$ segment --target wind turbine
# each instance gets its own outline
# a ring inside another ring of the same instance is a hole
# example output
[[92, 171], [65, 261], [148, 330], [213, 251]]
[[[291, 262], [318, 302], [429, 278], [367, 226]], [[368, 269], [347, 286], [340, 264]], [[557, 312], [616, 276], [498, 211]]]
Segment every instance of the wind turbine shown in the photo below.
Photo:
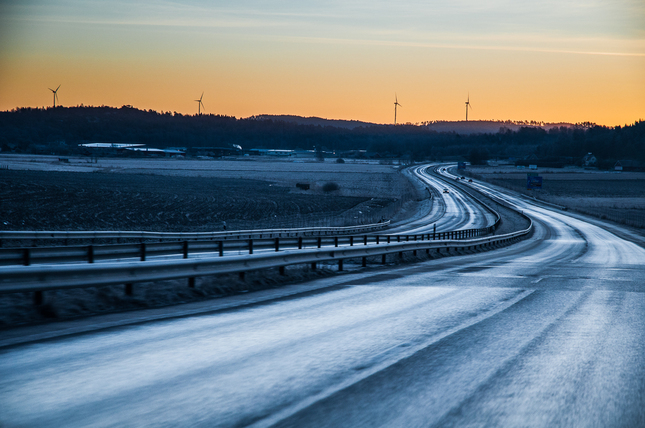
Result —
[[203, 99], [204, 91], [199, 99], [194, 101], [198, 102], [198, 114], [201, 115], [201, 107], [204, 107], [202, 100]]
[[397, 107], [402, 105], [398, 103], [398, 100], [395, 92], [395, 104], [394, 102], [395, 107], [394, 124], [395, 125], [396, 125]]
[[468, 121], [468, 110], [469, 108], [472, 109], [472, 107], [469, 102], [469, 93], [468, 96], [466, 103], [465, 101], [466, 109], [466, 121]]
[[59, 83], [59, 85], [56, 90], [54, 90], [50, 88], [48, 88], [53, 94], [53, 105], [54, 109], [56, 107], [57, 93], [57, 92], [61, 85]]

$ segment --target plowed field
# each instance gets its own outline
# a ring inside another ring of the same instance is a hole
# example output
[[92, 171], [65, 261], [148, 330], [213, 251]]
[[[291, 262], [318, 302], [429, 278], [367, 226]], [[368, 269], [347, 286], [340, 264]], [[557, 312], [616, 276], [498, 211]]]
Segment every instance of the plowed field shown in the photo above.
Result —
[[[300, 218], [341, 215], [349, 209], [370, 200], [370, 198], [296, 192], [290, 188], [278, 186], [266, 181], [211, 177], [190, 177], [135, 174], [0, 170], [0, 228], [4, 230], [136, 230], [159, 231], [205, 231], [222, 230], [225, 221], [229, 229], [264, 227], [285, 218]], [[391, 201], [383, 200], [380, 205], [386, 205]]]

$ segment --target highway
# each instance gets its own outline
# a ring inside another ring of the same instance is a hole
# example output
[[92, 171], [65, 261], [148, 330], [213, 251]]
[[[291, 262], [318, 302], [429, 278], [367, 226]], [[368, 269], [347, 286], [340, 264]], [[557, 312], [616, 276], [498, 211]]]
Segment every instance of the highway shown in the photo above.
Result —
[[[450, 181], [443, 180], [428, 172], [429, 167], [425, 165], [411, 168], [411, 173], [427, 187], [436, 189], [441, 198], [435, 197], [430, 210], [420, 212], [409, 220], [393, 225], [388, 229], [388, 233], [395, 234], [414, 234], [431, 233], [436, 226], [436, 231], [455, 230], [484, 227], [495, 223], [495, 216], [488, 210], [458, 187], [454, 186]], [[444, 189], [448, 189], [448, 193], [444, 193]]]
[[[534, 235], [515, 245], [487, 252], [335, 276], [310, 283], [310, 292], [195, 315], [148, 322], [0, 349], [0, 426], [256, 426], [303, 427], [596, 426], [645, 427], [645, 249], [591, 223], [478, 182], [479, 187], [519, 207], [534, 220]], [[473, 224], [482, 213], [467, 200], [460, 200], [444, 221], [457, 225]]]

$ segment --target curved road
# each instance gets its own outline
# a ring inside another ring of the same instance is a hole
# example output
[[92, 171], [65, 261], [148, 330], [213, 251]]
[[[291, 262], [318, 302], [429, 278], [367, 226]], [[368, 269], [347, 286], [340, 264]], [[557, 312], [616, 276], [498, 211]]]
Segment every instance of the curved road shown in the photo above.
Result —
[[[420, 213], [412, 218], [400, 224], [391, 226], [388, 230], [388, 234], [420, 234], [432, 232], [435, 225], [437, 231], [457, 230], [486, 227], [495, 223], [496, 218], [491, 212], [458, 187], [452, 184], [452, 180], [444, 180], [426, 171], [437, 167], [425, 165], [411, 168], [411, 173], [427, 187], [432, 187], [438, 190], [441, 199], [435, 198], [430, 211]], [[447, 189], [449, 193], [444, 193], [443, 189]]]
[[[201, 315], [148, 323], [0, 349], [0, 426], [140, 426], [144, 425], [329, 427], [386, 426], [404, 427], [451, 426], [645, 426], [645, 250], [595, 225], [506, 194], [502, 197], [524, 210], [536, 223], [533, 237], [512, 246], [494, 251], [333, 277], [313, 283], [314, 292]], [[502, 191], [486, 188], [494, 195]]]

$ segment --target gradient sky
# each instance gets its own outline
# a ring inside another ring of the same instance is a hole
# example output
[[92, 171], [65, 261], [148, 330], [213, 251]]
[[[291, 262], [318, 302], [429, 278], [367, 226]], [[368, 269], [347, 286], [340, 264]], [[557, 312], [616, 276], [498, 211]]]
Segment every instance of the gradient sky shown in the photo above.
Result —
[[641, 0], [450, 0], [357, 1], [257, 0], [215, 1], [0, 0], [0, 110], [52, 105], [51, 89], [60, 85], [59, 98], [60, 105], [132, 105], [139, 108], [196, 114], [196, 101], [204, 91], [205, 112], [243, 117], [259, 114], [287, 114], [392, 123], [395, 92], [402, 106], [398, 111], [398, 122], [464, 119], [464, 103], [469, 93], [473, 108], [468, 118], [475, 120], [529, 120], [575, 122], [590, 121], [606, 125], [621, 125], [645, 118], [645, 2]]

